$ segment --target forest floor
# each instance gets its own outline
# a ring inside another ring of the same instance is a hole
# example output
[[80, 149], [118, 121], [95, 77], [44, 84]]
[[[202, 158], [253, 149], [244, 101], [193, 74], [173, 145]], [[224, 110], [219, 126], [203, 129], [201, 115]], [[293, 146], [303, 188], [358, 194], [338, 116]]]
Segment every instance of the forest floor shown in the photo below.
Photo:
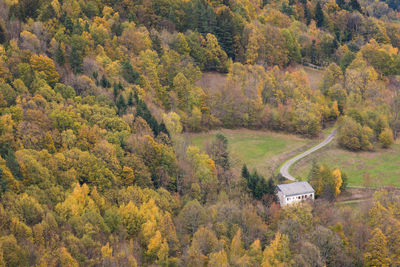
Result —
[[240, 169], [245, 162], [250, 170], [257, 169], [258, 172], [268, 177], [274, 174], [282, 162], [291, 157], [305, 150], [309, 147], [319, 142], [319, 140], [313, 140], [304, 138], [294, 135], [264, 131], [259, 131], [244, 129], [239, 129], [233, 130], [224, 129], [212, 131], [207, 133], [191, 134], [184, 134], [191, 143], [198, 146], [204, 150], [211, 144], [217, 133], [222, 133], [228, 138], [228, 149], [230, 153], [230, 158], [233, 167]]

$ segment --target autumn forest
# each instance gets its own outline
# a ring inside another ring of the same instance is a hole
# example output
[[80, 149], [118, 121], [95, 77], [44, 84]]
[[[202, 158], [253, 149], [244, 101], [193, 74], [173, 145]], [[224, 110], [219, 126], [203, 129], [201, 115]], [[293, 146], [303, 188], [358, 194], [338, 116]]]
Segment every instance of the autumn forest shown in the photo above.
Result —
[[[390, 153], [400, 133], [400, 0], [49, 0], [0, 0], [0, 266], [322, 266], [400, 266], [400, 193], [397, 187], [373, 187], [373, 197], [361, 203], [343, 203], [337, 200], [346, 190], [351, 176], [333, 162], [327, 164], [314, 161], [306, 178], [314, 188], [317, 200], [280, 208], [275, 195], [275, 185], [288, 182], [274, 170], [267, 175], [261, 170], [242, 164], [238, 167], [227, 137], [218, 132], [204, 148], [193, 144], [187, 136], [222, 129], [242, 129], [275, 133], [313, 141], [324, 135], [328, 129], [337, 129], [337, 149], [351, 153]], [[200, 82], [207, 73], [219, 78], [218, 87], [204, 87]], [[315, 86], [302, 66], [318, 71], [320, 82]]]

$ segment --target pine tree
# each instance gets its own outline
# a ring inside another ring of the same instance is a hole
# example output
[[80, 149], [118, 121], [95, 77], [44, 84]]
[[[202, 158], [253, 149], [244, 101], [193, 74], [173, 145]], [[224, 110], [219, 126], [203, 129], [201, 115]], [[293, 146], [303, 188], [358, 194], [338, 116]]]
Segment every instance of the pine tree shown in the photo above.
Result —
[[118, 99], [116, 104], [118, 109], [118, 114], [121, 115], [125, 113], [127, 106], [124, 98], [123, 95], [119, 95]]
[[85, 22], [84, 31], [89, 32], [90, 32], [89, 24], [87, 21]]
[[[103, 75], [100, 81], [101, 86], [104, 88], [110, 88], [111, 86], [111, 84], [105, 76]], [[115, 86], [114, 87], [115, 89]]]
[[72, 46], [71, 49], [70, 56], [69, 56], [71, 67], [74, 73], [77, 74], [81, 72], [82, 70], [83, 59], [82, 56], [78, 50], [75, 46]]
[[148, 124], [152, 130], [155, 136], [156, 136], [160, 133], [159, 126], [158, 122], [157, 121], [152, 115], [145, 102], [139, 99], [136, 92], [135, 93], [135, 99], [137, 100], [136, 115], [142, 117]]
[[342, 184], [340, 188], [341, 192], [342, 191], [347, 187], [348, 183], [348, 177], [346, 173], [342, 172]]
[[231, 12], [228, 8], [224, 8], [219, 14], [218, 13], [216, 34], [219, 42], [221, 46], [227, 54], [229, 57], [234, 58], [233, 48], [234, 24], [233, 20], [233, 16]]
[[249, 172], [246, 164], [244, 164], [242, 168], [241, 175], [241, 176], [247, 180], [249, 179], [250, 175], [250, 173]]
[[161, 122], [158, 127], [159, 133], [165, 133], [168, 137], [169, 135], [169, 133], [164, 122]]
[[127, 106], [128, 105], [130, 107], [134, 105], [134, 99], [133, 94], [134, 93], [130, 92], [128, 98]]
[[306, 2], [307, 2], [306, 0], [304, 4], [303, 2], [304, 16], [306, 20], [306, 24], [309, 25], [311, 21], [311, 16], [310, 11]]
[[312, 167], [309, 173], [308, 177], [310, 181], [315, 180], [319, 178], [319, 171], [320, 167], [318, 163], [314, 160], [312, 163]]
[[138, 72], [135, 70], [133, 68], [131, 64], [128, 60], [126, 60], [121, 67], [121, 73], [123, 78], [128, 82], [132, 84], [138, 84], [138, 80], [140, 76], [139, 72]]
[[152, 41], [152, 47], [157, 53], [160, 58], [163, 54], [163, 49], [160, 38], [157, 33], [152, 33], [151, 32], [150, 37]]
[[2, 25], [0, 25], [0, 44], [3, 44], [6, 40], [6, 35]]
[[322, 27], [324, 23], [324, 16], [322, 8], [320, 3], [318, 0], [315, 10], [315, 18], [317, 25], [317, 27]]
[[68, 16], [67, 15], [64, 21], [64, 25], [70, 34], [71, 32], [72, 34], [73, 28], [74, 30], [74, 25], [70, 17]]
[[61, 47], [61, 44], [59, 43], [57, 48], [55, 58], [56, 56], [56, 62], [61, 66], [63, 66], [65, 62], [64, 52], [63, 51]]
[[13, 150], [11, 148], [7, 143], [2, 143], [4, 144], [0, 144], [0, 156], [6, 161], [6, 165], [9, 169], [15, 178], [21, 180], [22, 178], [22, 176], [20, 166], [17, 160]]
[[8, 184], [7, 179], [6, 181], [3, 177], [3, 171], [4, 173], [3, 169], [0, 168], [0, 198], [3, 192], [4, 193], [8, 188]]
[[356, 0], [351, 0], [349, 4], [352, 11], [359, 11], [361, 13], [362, 11], [361, 7], [358, 1]]

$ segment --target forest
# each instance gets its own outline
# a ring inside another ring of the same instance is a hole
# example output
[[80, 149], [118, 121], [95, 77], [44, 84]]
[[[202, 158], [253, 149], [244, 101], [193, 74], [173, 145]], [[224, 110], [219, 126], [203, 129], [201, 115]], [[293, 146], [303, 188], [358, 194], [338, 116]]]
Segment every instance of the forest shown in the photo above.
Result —
[[[257, 170], [233, 168], [226, 136], [217, 134], [205, 151], [189, 142], [181, 135], [223, 128], [265, 130], [294, 134], [315, 139], [328, 127], [337, 124], [339, 146], [350, 151], [371, 151], [391, 148], [400, 132], [400, 2], [396, 0], [49, 0], [0, 0], [0, 266], [311, 266], [400, 266], [400, 193], [394, 188], [377, 189], [372, 200], [356, 206], [335, 205], [335, 198], [346, 189], [348, 176], [333, 165], [314, 163], [308, 178], [319, 198], [314, 201], [283, 208], [279, 207], [274, 196], [275, 184], [285, 182], [278, 176], [265, 177]], [[197, 83], [204, 73], [217, 73], [227, 78], [219, 91], [201, 87]], [[307, 73], [297, 69], [298, 64], [324, 69], [321, 86], [312, 90]]]

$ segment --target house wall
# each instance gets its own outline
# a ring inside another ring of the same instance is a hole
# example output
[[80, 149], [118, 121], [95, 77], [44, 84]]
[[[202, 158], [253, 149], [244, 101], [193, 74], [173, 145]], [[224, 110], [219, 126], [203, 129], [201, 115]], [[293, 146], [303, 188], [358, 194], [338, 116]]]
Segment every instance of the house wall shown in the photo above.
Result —
[[[282, 192], [278, 192], [278, 197], [280, 201], [280, 205], [282, 206], [299, 202], [309, 199], [314, 199], [314, 193], [305, 194], [301, 194], [288, 196], [283, 196]], [[281, 193], [281, 196], [279, 196], [279, 193]]]
[[280, 205], [282, 206], [286, 205], [286, 201], [285, 197], [281, 191], [277, 191], [277, 196], [279, 200]]

